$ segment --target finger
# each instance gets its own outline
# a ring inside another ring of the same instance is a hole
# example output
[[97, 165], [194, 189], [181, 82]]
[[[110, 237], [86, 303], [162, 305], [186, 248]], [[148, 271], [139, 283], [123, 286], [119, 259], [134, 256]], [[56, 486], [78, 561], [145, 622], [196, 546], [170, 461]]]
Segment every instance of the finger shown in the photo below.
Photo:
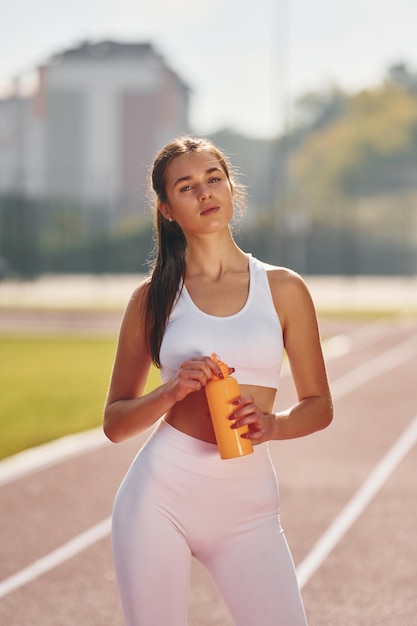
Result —
[[257, 444], [262, 442], [265, 441], [265, 431], [262, 429], [258, 429], [260, 430], [254, 431], [249, 430], [249, 432], [245, 433], [244, 432], [241, 436], [252, 441], [252, 443]]
[[209, 357], [194, 357], [187, 361], [183, 365], [186, 369], [199, 370], [203, 371], [207, 381], [215, 374], [217, 377], [223, 378], [223, 375], [218, 365]]
[[[215, 362], [213, 358], [211, 357], [206, 357], [207, 362], [211, 370], [211, 374], [213, 374], [219, 378], [223, 379], [224, 375], [220, 367], [219, 363]], [[229, 368], [229, 374], [232, 373], [230, 370], [232, 368]]]
[[207, 382], [207, 378], [205, 374], [200, 370], [180, 370], [178, 374], [179, 385], [180, 384], [191, 386], [192, 390], [199, 390], [205, 386]]

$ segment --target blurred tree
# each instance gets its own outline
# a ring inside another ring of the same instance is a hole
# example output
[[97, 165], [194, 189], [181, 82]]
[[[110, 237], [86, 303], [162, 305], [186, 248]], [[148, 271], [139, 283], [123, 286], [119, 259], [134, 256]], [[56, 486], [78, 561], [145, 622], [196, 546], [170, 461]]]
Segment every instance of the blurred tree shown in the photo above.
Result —
[[295, 129], [299, 132], [303, 130], [306, 131], [318, 130], [327, 126], [345, 114], [346, 106], [346, 95], [336, 87], [332, 88], [323, 92], [309, 92], [299, 97], [295, 102], [294, 117], [294, 123]]
[[[333, 205], [342, 199], [348, 203], [350, 199], [368, 196], [382, 196], [395, 194], [399, 191], [417, 193], [417, 100], [415, 94], [389, 82], [382, 87], [350, 96], [345, 95], [343, 108], [340, 104], [340, 91], [335, 94], [336, 102], [332, 108], [326, 100], [325, 110], [338, 110], [338, 116], [316, 114], [316, 119], [309, 128], [304, 130], [304, 139], [291, 156], [290, 171], [299, 201], [304, 205], [308, 203], [312, 215], [327, 220], [332, 218]], [[322, 121], [317, 127], [317, 118]], [[318, 99], [313, 103], [317, 106]]]
[[417, 93], [417, 73], [411, 71], [408, 66], [404, 63], [398, 63], [390, 67], [388, 71], [388, 80], [392, 83], [397, 85], [415, 94]]

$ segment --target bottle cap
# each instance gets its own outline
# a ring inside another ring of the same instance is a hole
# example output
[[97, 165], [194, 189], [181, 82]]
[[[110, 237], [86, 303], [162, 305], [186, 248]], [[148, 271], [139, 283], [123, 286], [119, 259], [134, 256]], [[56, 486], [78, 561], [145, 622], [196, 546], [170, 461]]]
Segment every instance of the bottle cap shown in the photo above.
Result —
[[[214, 352], [211, 356], [213, 360], [217, 363], [222, 373], [224, 378], [228, 377], [229, 375], [229, 367], [223, 362], [220, 359]], [[212, 380], [220, 380], [219, 376], [218, 376], [214, 374], [213, 373]]]

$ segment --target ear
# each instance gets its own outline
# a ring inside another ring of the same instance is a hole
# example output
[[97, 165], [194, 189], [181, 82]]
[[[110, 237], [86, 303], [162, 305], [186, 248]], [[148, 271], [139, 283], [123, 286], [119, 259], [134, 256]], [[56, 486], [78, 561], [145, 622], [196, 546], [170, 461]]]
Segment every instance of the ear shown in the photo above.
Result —
[[171, 210], [168, 204], [161, 202], [159, 202], [158, 207], [158, 209], [164, 218], [171, 222], [173, 221], [173, 216], [172, 218]]

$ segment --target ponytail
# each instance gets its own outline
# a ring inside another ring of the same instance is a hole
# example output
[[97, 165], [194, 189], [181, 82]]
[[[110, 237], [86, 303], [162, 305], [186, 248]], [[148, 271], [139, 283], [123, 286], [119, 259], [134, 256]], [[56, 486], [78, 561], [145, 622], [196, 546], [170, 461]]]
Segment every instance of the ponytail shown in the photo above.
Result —
[[148, 348], [151, 354], [153, 363], [160, 368], [160, 360], [159, 353], [166, 325], [177, 295], [179, 287], [183, 282], [185, 273], [185, 260], [186, 240], [182, 230], [176, 222], [169, 222], [158, 210], [156, 219], [157, 225], [157, 253], [148, 287], [145, 314], [145, 331], [148, 343]]

